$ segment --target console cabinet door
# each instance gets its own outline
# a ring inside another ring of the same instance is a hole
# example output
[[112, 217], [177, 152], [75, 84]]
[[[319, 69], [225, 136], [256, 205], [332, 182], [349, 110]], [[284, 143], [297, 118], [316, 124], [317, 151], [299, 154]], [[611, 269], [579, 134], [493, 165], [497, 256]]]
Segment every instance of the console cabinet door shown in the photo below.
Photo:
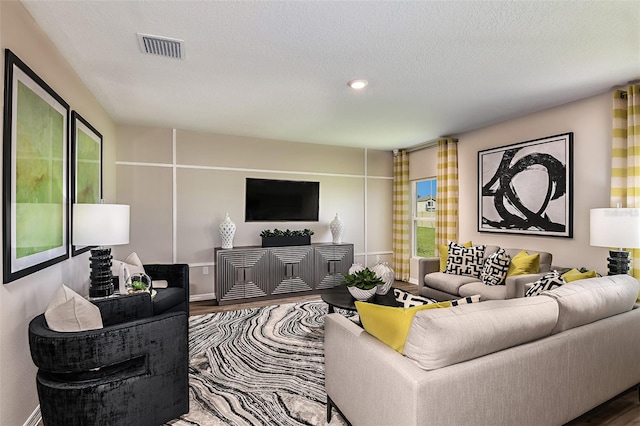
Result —
[[315, 246], [315, 289], [321, 289], [332, 288], [341, 284], [344, 278], [342, 274], [346, 274], [353, 263], [354, 250], [352, 244], [345, 244], [341, 245], [337, 245]]
[[278, 247], [270, 249], [270, 260], [271, 280], [275, 284], [271, 294], [281, 294], [313, 290], [313, 281], [314, 277], [313, 270], [313, 248], [310, 246], [292, 246], [288, 247]]
[[265, 296], [270, 293], [269, 281], [269, 251], [266, 249], [249, 249], [245, 250], [221, 250], [217, 252], [216, 277], [216, 296], [219, 301], [223, 301]]

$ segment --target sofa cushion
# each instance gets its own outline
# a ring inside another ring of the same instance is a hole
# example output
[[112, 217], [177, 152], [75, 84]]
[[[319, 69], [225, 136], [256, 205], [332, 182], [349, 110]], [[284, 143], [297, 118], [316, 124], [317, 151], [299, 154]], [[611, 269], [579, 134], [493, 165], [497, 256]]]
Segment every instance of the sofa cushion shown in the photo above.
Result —
[[359, 315], [360, 321], [364, 329], [370, 334], [400, 353], [402, 353], [406, 338], [408, 332], [414, 315], [419, 311], [430, 309], [434, 309], [453, 306], [450, 301], [425, 304], [409, 308], [395, 307], [387, 306], [364, 302], [356, 301], [355, 305]]
[[[438, 244], [437, 246], [440, 262], [440, 272], [444, 272], [446, 269], [448, 254], [449, 244]], [[472, 241], [469, 241], [461, 245], [464, 246], [462, 247], [468, 248], [472, 247]]]
[[536, 296], [547, 290], [551, 290], [557, 287], [561, 286], [565, 284], [565, 282], [562, 277], [558, 271], [554, 270], [547, 273], [542, 277], [536, 281], [532, 283], [525, 293], [524, 297], [529, 297]]
[[483, 301], [490, 300], [503, 300], [507, 298], [507, 289], [505, 285], [493, 286], [489, 286], [479, 281], [475, 281], [461, 286], [458, 290], [458, 294], [463, 297], [466, 297], [476, 295], [480, 295]]
[[155, 316], [166, 312], [172, 312], [175, 307], [184, 303], [186, 299], [185, 293], [185, 289], [180, 287], [170, 287], [166, 288], [160, 288], [156, 290], [157, 294], [153, 297], [153, 310]]
[[448, 274], [443, 272], [436, 272], [425, 275], [424, 280], [425, 285], [431, 288], [455, 295], [459, 294], [459, 288], [463, 285], [474, 282], [478, 282], [482, 284], [478, 279], [470, 276]]
[[576, 327], [597, 321], [601, 319], [631, 310], [637, 298], [640, 285], [637, 280], [629, 275], [623, 274], [580, 280], [569, 283], [553, 290], [543, 292], [542, 295], [548, 296], [556, 300], [559, 307], [559, 314], [557, 323], [553, 330], [554, 334]]
[[484, 261], [484, 256], [485, 246], [476, 246], [467, 248], [452, 242], [449, 244], [446, 273], [457, 275], [464, 275], [479, 278], [481, 274]]
[[510, 266], [511, 260], [510, 256], [506, 254], [505, 249], [499, 249], [498, 251], [488, 256], [484, 263], [481, 274], [481, 278], [484, 284], [489, 285], [498, 285], [503, 284], [508, 272]]
[[558, 306], [552, 298], [542, 297], [512, 299], [501, 301], [492, 301], [463, 305], [446, 309], [440, 309], [416, 312], [404, 346], [404, 354], [426, 370], [433, 370], [472, 359], [541, 338], [549, 336], [556, 323], [558, 316]]

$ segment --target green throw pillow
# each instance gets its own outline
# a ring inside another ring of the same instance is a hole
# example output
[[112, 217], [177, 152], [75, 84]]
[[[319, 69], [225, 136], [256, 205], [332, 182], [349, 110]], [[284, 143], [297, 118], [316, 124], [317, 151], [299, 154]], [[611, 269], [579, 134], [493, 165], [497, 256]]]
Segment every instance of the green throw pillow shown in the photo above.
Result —
[[540, 262], [540, 253], [531, 254], [530, 256], [526, 250], [522, 250], [522, 251], [512, 258], [507, 275], [507, 277], [515, 275], [535, 274], [539, 272]]
[[595, 270], [590, 270], [585, 272], [581, 272], [574, 268], [562, 274], [562, 279], [567, 283], [578, 280], [597, 277], [597, 274]]

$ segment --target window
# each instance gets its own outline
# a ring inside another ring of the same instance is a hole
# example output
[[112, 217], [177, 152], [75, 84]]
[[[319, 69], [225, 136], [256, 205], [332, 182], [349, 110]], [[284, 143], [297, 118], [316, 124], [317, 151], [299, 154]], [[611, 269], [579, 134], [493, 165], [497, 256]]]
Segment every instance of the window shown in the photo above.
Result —
[[435, 256], [435, 230], [437, 202], [436, 203], [437, 181], [435, 178], [414, 182], [413, 201], [413, 256], [428, 257]]

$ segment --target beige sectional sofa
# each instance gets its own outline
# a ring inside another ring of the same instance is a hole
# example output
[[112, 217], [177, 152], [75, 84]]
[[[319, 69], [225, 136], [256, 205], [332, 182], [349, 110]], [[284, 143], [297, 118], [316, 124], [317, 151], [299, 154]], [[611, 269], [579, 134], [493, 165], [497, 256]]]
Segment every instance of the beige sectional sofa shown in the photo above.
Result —
[[[540, 268], [537, 274], [516, 275], [507, 277], [503, 285], [486, 285], [478, 278], [462, 275], [456, 275], [440, 272], [440, 261], [439, 257], [424, 258], [420, 259], [418, 277], [420, 277], [418, 285], [420, 295], [438, 300], [449, 300], [476, 295], [480, 295], [482, 300], [499, 300], [523, 297], [526, 290], [526, 285], [534, 282], [551, 270], [553, 257], [551, 253], [525, 249], [530, 254], [540, 253]], [[485, 259], [501, 248], [494, 245], [487, 245], [484, 254]], [[505, 252], [512, 258], [524, 249], [505, 248]]]
[[637, 280], [625, 274], [576, 281], [534, 297], [476, 303], [447, 308], [423, 310], [416, 313], [410, 327], [403, 354], [398, 353], [340, 314], [330, 314], [325, 317], [325, 360], [328, 413], [336, 406], [354, 426], [364, 425], [562, 425], [640, 383], [640, 309], [635, 303], [640, 286]]

